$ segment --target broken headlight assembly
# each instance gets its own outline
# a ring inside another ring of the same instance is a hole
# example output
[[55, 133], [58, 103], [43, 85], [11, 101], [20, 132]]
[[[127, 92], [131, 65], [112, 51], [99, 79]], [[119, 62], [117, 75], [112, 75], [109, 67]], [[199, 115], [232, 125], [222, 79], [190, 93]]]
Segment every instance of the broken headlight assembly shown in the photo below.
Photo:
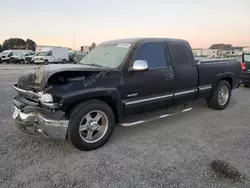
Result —
[[59, 108], [60, 105], [58, 103], [54, 102], [53, 97], [51, 94], [45, 93], [44, 94], [40, 94], [40, 96], [39, 100], [43, 106], [44, 104], [44, 106], [52, 109], [56, 109]]

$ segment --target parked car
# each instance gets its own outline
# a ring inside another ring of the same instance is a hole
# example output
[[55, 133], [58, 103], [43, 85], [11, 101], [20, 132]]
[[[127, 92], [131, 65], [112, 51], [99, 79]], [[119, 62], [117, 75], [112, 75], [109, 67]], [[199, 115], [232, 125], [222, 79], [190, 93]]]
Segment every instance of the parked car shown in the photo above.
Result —
[[205, 99], [211, 109], [222, 110], [226, 108], [230, 101], [232, 91], [240, 86], [241, 64], [235, 60], [203, 60], [195, 62], [190, 45], [187, 41], [176, 39], [160, 39], [142, 38], [140, 39], [126, 39], [107, 41], [97, 46], [77, 64], [53, 65], [41, 66], [21, 76], [13, 87], [18, 94], [13, 100], [13, 117], [16, 127], [23, 132], [56, 139], [67, 139], [72, 145], [81, 150], [94, 150], [104, 145], [112, 135], [116, 124], [124, 126], [131, 126], [166, 117], [176, 113], [189, 111], [192, 103], [197, 100]]
[[79, 51], [69, 51], [69, 61], [75, 63], [77, 63], [81, 61], [83, 57], [85, 57], [87, 54], [87, 52]]
[[249, 87], [250, 85], [250, 53], [243, 53], [242, 58], [242, 70], [241, 79], [242, 85], [243, 83], [245, 87]]
[[31, 50], [13, 50], [13, 54], [10, 58], [10, 62], [15, 63], [24, 64], [25, 62], [25, 57], [29, 55], [33, 54], [35, 53]]
[[32, 52], [34, 53], [26, 54], [25, 57], [25, 63], [28, 64], [33, 64], [34, 62], [34, 57], [39, 53], [37, 52], [38, 53]]
[[40, 49], [40, 50], [36, 56], [35, 55], [34, 62], [36, 64], [42, 64], [59, 63], [65, 63], [70, 60], [69, 59], [68, 48], [64, 47], [47, 47]]
[[10, 63], [10, 58], [13, 54], [12, 50], [6, 50], [1, 53], [1, 58], [2, 62], [9, 63]]
[[1, 55], [2, 62], [11, 63], [9, 62], [15, 63], [19, 63], [23, 64], [24, 62], [24, 58], [25, 60], [24, 55], [25, 53], [29, 53], [33, 51], [31, 50], [6, 50], [2, 52]]

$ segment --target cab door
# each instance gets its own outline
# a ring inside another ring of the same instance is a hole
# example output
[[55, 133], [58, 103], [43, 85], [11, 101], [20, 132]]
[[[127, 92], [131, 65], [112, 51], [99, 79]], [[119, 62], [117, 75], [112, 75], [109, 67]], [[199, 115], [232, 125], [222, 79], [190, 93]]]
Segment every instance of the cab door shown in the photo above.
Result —
[[169, 42], [168, 45], [167, 45], [170, 51], [172, 62], [174, 73], [175, 74], [174, 81], [174, 104], [180, 104], [194, 101], [196, 98], [198, 82], [198, 70], [195, 62], [193, 57], [191, 56], [193, 55], [189, 44], [185, 42], [173, 41], [175, 42]]
[[156, 110], [169, 106], [173, 104], [174, 78], [174, 73], [165, 52], [164, 46], [164, 42], [146, 42], [148, 43], [143, 43], [135, 53], [134, 57], [131, 63], [131, 67], [136, 60], [142, 60], [146, 61], [148, 65], [148, 69], [143, 71], [134, 71], [128, 70], [124, 76], [124, 85], [122, 93], [123, 102], [125, 106], [125, 112], [126, 116], [134, 115], [140, 113]]

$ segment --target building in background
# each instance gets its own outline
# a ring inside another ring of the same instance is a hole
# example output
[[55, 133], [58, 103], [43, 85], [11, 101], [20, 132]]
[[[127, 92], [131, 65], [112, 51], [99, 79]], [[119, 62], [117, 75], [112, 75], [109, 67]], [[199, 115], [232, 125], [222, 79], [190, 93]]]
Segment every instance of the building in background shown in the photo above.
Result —
[[89, 52], [90, 50], [90, 46], [81, 46], [81, 50], [79, 51], [85, 52]]
[[205, 50], [206, 49], [200, 48], [195, 48], [197, 49], [193, 49], [194, 56], [200, 57], [201, 56], [207, 56], [204, 54]]
[[250, 52], [250, 47], [244, 47], [246, 48], [240, 47], [234, 47], [230, 45], [226, 45], [220, 44], [222, 45], [213, 45], [213, 48], [211, 48], [211, 47], [207, 49], [199, 48], [193, 49], [194, 56], [196, 57], [200, 57], [217, 58], [221, 58], [234, 57], [238, 57], [242, 55], [243, 51], [247, 51]]
[[220, 57], [219, 56], [219, 49], [205, 49], [204, 53], [205, 55], [206, 56], [210, 58]]
[[250, 53], [250, 47], [244, 47], [243, 50], [244, 53]]
[[39, 45], [37, 46], [36, 47], [36, 48], [35, 52], [40, 52], [42, 49], [47, 48], [56, 47], [60, 47], [62, 46], [58, 46], [44, 45]]

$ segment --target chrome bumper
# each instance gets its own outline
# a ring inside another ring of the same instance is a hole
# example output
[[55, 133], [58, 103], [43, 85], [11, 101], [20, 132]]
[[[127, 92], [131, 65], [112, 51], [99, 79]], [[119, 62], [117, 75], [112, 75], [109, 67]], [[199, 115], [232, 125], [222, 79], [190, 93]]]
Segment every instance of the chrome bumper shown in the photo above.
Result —
[[49, 119], [43, 116], [43, 115], [36, 112], [26, 113], [21, 112], [15, 105], [13, 108], [13, 113], [12, 118], [14, 119], [14, 123], [17, 129], [18, 129], [23, 132], [34, 135], [58, 140], [62, 140], [66, 139], [67, 132], [69, 121], [67, 120], [57, 120]]

